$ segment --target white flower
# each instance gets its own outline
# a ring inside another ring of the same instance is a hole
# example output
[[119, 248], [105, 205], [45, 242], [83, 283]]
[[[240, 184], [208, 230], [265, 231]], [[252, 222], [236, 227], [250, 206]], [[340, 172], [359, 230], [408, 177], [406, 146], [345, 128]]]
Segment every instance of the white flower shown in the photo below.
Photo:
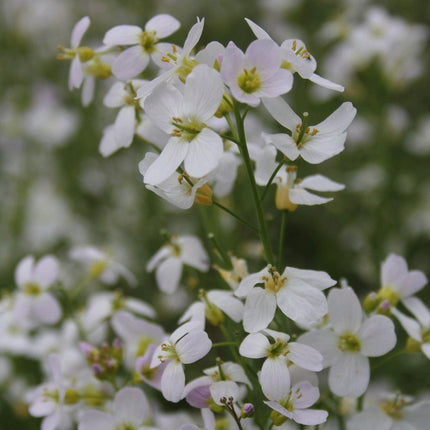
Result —
[[169, 243], [162, 247], [150, 260], [147, 264], [147, 271], [152, 272], [156, 267], [156, 278], [158, 286], [163, 292], [172, 293], [177, 289], [181, 277], [183, 265], [185, 264], [204, 272], [209, 269], [209, 263], [207, 254], [198, 238], [190, 235], [184, 235], [177, 237], [172, 237]]
[[177, 402], [183, 398], [185, 383], [185, 374], [183, 368], [183, 364], [190, 364], [195, 362], [204, 357], [211, 349], [212, 343], [205, 331], [200, 329], [200, 323], [196, 322], [189, 322], [181, 326], [174, 331], [167, 340], [160, 345], [155, 352], [151, 363], [151, 367], [156, 367], [168, 360], [168, 364], [164, 370], [161, 380], [161, 388], [163, 396], [168, 400], [173, 402]]
[[257, 333], [252, 333], [245, 337], [240, 346], [239, 352], [242, 356], [256, 359], [266, 357], [261, 370], [259, 377], [263, 392], [268, 398], [272, 394], [277, 393], [281, 399], [285, 385], [290, 385], [290, 375], [288, 367], [289, 361], [305, 369], [312, 371], [320, 371], [323, 367], [322, 363], [323, 359], [322, 355], [315, 349], [299, 342], [289, 342], [291, 336], [277, 331], [267, 329]]
[[[273, 181], [277, 185], [276, 198], [276, 207], [279, 209], [286, 209], [293, 211], [300, 205], [313, 205], [324, 204], [334, 199], [330, 198], [321, 197], [306, 190], [325, 192], [328, 191], [338, 191], [344, 189], [344, 185], [333, 181], [326, 177], [321, 175], [314, 175], [301, 179], [297, 179], [297, 167], [293, 165], [288, 165], [279, 169]], [[255, 155], [256, 165], [255, 177], [258, 185], [265, 186], [278, 165], [275, 160], [277, 151], [273, 145], [267, 145]]]
[[[263, 102], [266, 108], [276, 121], [291, 131], [292, 135], [284, 134], [264, 134], [263, 136], [266, 142], [272, 144], [291, 160], [295, 160], [300, 156], [306, 161], [312, 164], [318, 164], [343, 151], [346, 138], [346, 129], [355, 117], [356, 110], [350, 102], [345, 102], [325, 120], [314, 126], [308, 126], [302, 120], [282, 98], [264, 98]], [[304, 115], [306, 122], [308, 116]]]
[[148, 169], [144, 178], [145, 184], [156, 185], [170, 177], [184, 160], [186, 172], [191, 176], [199, 178], [207, 174], [216, 167], [223, 152], [222, 138], [205, 123], [213, 117], [219, 106], [223, 95], [223, 84], [218, 72], [205, 65], [198, 65], [188, 76], [182, 93], [181, 91], [171, 85], [159, 85], [146, 100], [144, 106], [148, 117], [162, 130], [171, 135], [171, 137], [162, 151], [159, 157]]
[[289, 71], [280, 68], [281, 64], [281, 54], [280, 49], [272, 40], [257, 40], [252, 42], [244, 53], [232, 42], [229, 43], [225, 51], [222, 61], [221, 70], [221, 74], [225, 82], [229, 87], [233, 97], [239, 101], [256, 107], [260, 102], [260, 97], [276, 97], [287, 92], [291, 89], [293, 80], [292, 75]]
[[33, 256], [29, 256], [21, 260], [15, 271], [15, 281], [19, 289], [14, 305], [14, 312], [15, 316], [18, 321], [25, 322], [30, 325], [35, 324], [55, 324], [61, 318], [62, 312], [61, 308], [57, 300], [52, 294], [47, 291], [57, 279], [59, 268], [59, 264], [56, 258], [52, 256], [45, 256], [36, 263]]
[[399, 300], [403, 300], [413, 295], [424, 287], [428, 282], [424, 273], [418, 270], [408, 271], [407, 261], [402, 257], [395, 254], [390, 254], [382, 264], [381, 269], [381, 288], [378, 292], [378, 298], [388, 300], [392, 306], [396, 306]]
[[[238, 297], [246, 297], [244, 316], [243, 321], [244, 329], [248, 332], [255, 332], [266, 328], [273, 319], [277, 305], [287, 317], [300, 324], [308, 324], [312, 321], [316, 321], [327, 312], [327, 301], [321, 290], [333, 286], [336, 282], [326, 273], [321, 271], [305, 270], [290, 267], [286, 267], [282, 275], [277, 272], [269, 265], [259, 272], [248, 276], [243, 279], [235, 293]], [[258, 284], [263, 284], [264, 288], [254, 286]]]
[[323, 410], [307, 409], [311, 406], [319, 399], [319, 388], [312, 386], [307, 380], [296, 384], [290, 389], [289, 384], [284, 384], [281, 392], [271, 392], [265, 395], [269, 398], [269, 401], [264, 401], [264, 403], [273, 409], [276, 413], [272, 412], [271, 417], [273, 421], [276, 425], [280, 425], [289, 418], [299, 424], [308, 425], [317, 425], [325, 422], [328, 416], [328, 412]]
[[[307, 50], [304, 43], [298, 39], [287, 39], [280, 45], [282, 56], [282, 67], [292, 72], [292, 73], [297, 72], [302, 78], [307, 79], [321, 86], [341, 92], [344, 91], [344, 87], [326, 79], [314, 73], [317, 65], [316, 61], [312, 55]], [[259, 40], [272, 40], [268, 33], [252, 21], [246, 18], [245, 19], [246, 21], [255, 35]]]
[[120, 80], [127, 80], [133, 78], [143, 71], [147, 66], [151, 57], [159, 62], [161, 57], [171, 44], [158, 43], [159, 39], [167, 37], [176, 31], [180, 26], [180, 22], [168, 14], [161, 14], [153, 17], [146, 23], [144, 31], [139, 26], [129, 25], [122, 25], [114, 27], [107, 32], [103, 40], [104, 44], [109, 46], [120, 45], [133, 45], [125, 50], [114, 60], [112, 67], [113, 74]]
[[413, 319], [403, 314], [395, 308], [391, 309], [392, 314], [397, 318], [410, 337], [419, 343], [422, 351], [426, 356], [426, 357], [430, 359], [430, 311], [421, 300], [415, 297], [411, 297], [404, 300], [403, 301], [404, 306], [412, 313], [416, 320]]
[[150, 407], [145, 395], [140, 389], [132, 387], [125, 387], [116, 393], [111, 412], [105, 412], [98, 410], [89, 410], [83, 411], [82, 415], [79, 421], [79, 430], [116, 430], [121, 429], [140, 430], [148, 427], [143, 426], [145, 420], [150, 417]]
[[[148, 189], [177, 207], [181, 209], [188, 209], [196, 202], [208, 205], [212, 203], [212, 191], [206, 183], [208, 182], [209, 178], [205, 177], [199, 180], [195, 181], [190, 178], [175, 172], [172, 175], [157, 185], [145, 185]], [[144, 176], [149, 168], [158, 158], [157, 154], [149, 152], [145, 154], [144, 159], [140, 161], [138, 166], [140, 173]]]
[[137, 280], [133, 273], [123, 265], [115, 260], [110, 254], [92, 246], [79, 246], [72, 249], [69, 254], [71, 259], [84, 263], [88, 266], [90, 276], [99, 278], [103, 282], [110, 284], [116, 283], [121, 275], [131, 286], [137, 286]]
[[329, 385], [332, 392], [339, 396], [358, 397], [366, 391], [370, 376], [370, 369], [368, 357], [376, 357], [381, 356], [393, 349], [396, 343], [396, 337], [394, 329], [394, 325], [390, 319], [382, 315], [374, 315], [369, 318], [364, 317], [359, 300], [351, 288], [345, 288], [331, 290], [328, 296], [328, 316], [332, 329], [322, 329], [310, 331], [300, 337], [300, 341], [312, 346], [322, 353], [324, 360], [324, 367], [330, 367], [329, 374]]

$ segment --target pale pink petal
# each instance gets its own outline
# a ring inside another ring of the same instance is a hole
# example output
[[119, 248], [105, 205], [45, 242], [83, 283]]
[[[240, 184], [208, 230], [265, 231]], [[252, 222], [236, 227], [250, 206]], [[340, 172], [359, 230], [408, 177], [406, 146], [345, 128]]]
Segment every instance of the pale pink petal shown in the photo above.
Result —
[[142, 30], [140, 27], [132, 25], [120, 25], [114, 27], [107, 31], [105, 35], [102, 43], [108, 46], [121, 45], [130, 45], [139, 44], [140, 42], [139, 36], [142, 34]]
[[156, 38], [163, 38], [168, 36], [175, 32], [180, 26], [180, 22], [176, 19], [170, 15], [166, 14], [160, 14], [155, 16], [148, 21], [145, 26], [145, 31], [156, 31]]
[[184, 390], [185, 382], [185, 376], [183, 368], [181, 363], [177, 362], [176, 360], [172, 360], [166, 367], [163, 373], [161, 381], [162, 393], [165, 399], [175, 403], [182, 399]]
[[194, 330], [189, 333], [178, 341], [176, 344], [176, 351], [182, 363], [187, 364], [193, 363], [198, 360], [204, 357], [211, 349], [212, 343], [208, 336], [206, 332], [198, 330]]
[[197, 23], [193, 25], [188, 34], [183, 46], [183, 50], [181, 56], [182, 57], [188, 56], [192, 50], [199, 40], [201, 36], [203, 30], [204, 24], [204, 18], [200, 20], [198, 19], [197, 18]]
[[188, 151], [189, 143], [180, 141], [178, 138], [172, 137], [168, 142], [158, 158], [154, 161], [148, 169], [144, 177], [144, 183], [152, 185], [157, 185], [167, 179], [175, 172], [184, 159]]
[[332, 289], [328, 296], [328, 307], [330, 320], [333, 325], [334, 329], [337, 333], [341, 333], [348, 331], [355, 333], [359, 330], [363, 318], [363, 314], [360, 303], [354, 291], [349, 287], [345, 288], [339, 289]]
[[262, 358], [267, 356], [270, 347], [270, 343], [266, 336], [260, 333], [251, 333], [245, 337], [241, 344], [239, 348], [239, 352], [242, 356], [250, 358]]
[[140, 45], [136, 45], [128, 48], [120, 54], [114, 61], [112, 67], [112, 72], [118, 79], [126, 81], [135, 77], [141, 73], [145, 69], [149, 62], [150, 58], [148, 54], [144, 52]]
[[366, 390], [370, 379], [370, 368], [368, 358], [358, 353], [354, 353], [346, 352], [341, 355], [333, 364], [329, 372], [329, 385], [332, 392], [339, 396], [347, 396], [356, 398], [363, 394]]
[[259, 39], [253, 41], [248, 45], [243, 62], [243, 68], [250, 69], [256, 67], [256, 71], [259, 75], [262, 81], [264, 81], [270, 77], [274, 76], [279, 69], [281, 62], [281, 52], [279, 47], [272, 39], [267, 39], [257, 40]]
[[116, 393], [114, 401], [115, 421], [119, 426], [122, 422], [126, 422], [140, 428], [145, 418], [148, 418], [150, 411], [150, 407], [147, 399], [143, 392], [140, 389], [132, 387], [125, 387]]
[[168, 258], [159, 264], [156, 271], [156, 277], [157, 283], [161, 291], [166, 293], [171, 294], [177, 290], [182, 273], [182, 263], [180, 259], [172, 257]]
[[271, 98], [275, 98], [290, 91], [292, 87], [293, 83], [293, 77], [292, 73], [288, 70], [280, 69], [272, 76], [267, 80], [263, 82], [261, 87], [258, 91], [258, 95], [261, 97]]
[[244, 54], [232, 41], [227, 46], [225, 50], [221, 67], [221, 75], [227, 84], [237, 86], [236, 79], [241, 70]]
[[19, 262], [15, 270], [15, 282], [19, 287], [23, 287], [27, 283], [32, 281], [33, 272], [33, 268], [35, 263], [35, 260], [33, 256], [27, 256]]
[[186, 172], [193, 177], [199, 178], [209, 173], [216, 168], [223, 153], [223, 145], [221, 137], [214, 131], [208, 128], [204, 128], [189, 144], [189, 149], [185, 157], [184, 163]]
[[266, 359], [263, 364], [259, 378], [263, 392], [269, 400], [279, 400], [285, 397], [287, 397], [290, 389], [290, 376], [285, 358], [281, 356], [274, 359], [270, 358]]
[[38, 297], [34, 301], [34, 311], [37, 318], [40, 322], [47, 324], [54, 324], [58, 322], [62, 315], [62, 310], [58, 302], [50, 293], [44, 293]]
[[374, 315], [365, 320], [357, 334], [361, 342], [361, 353], [369, 357], [377, 357], [386, 354], [396, 346], [396, 336], [393, 322], [388, 317], [381, 315]]
[[274, 318], [276, 307], [276, 297], [271, 293], [256, 286], [248, 295], [246, 299], [243, 321], [245, 331], [250, 332], [255, 332], [266, 328]]
[[75, 25], [72, 31], [71, 40], [71, 48], [73, 48], [74, 49], [78, 47], [80, 43], [83, 36], [87, 30], [90, 24], [90, 20], [88, 16], [84, 16], [86, 17], [81, 18]]
[[44, 289], [45, 289], [54, 283], [58, 275], [59, 267], [59, 262], [55, 257], [51, 256], [46, 256], [41, 259], [37, 263], [34, 268], [33, 277], [33, 281], [37, 283]]

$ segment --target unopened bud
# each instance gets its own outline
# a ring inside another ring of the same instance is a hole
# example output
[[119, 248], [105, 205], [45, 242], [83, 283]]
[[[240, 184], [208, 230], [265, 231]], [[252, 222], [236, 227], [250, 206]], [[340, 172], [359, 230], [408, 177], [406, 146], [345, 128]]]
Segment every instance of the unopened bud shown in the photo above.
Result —
[[241, 408], [241, 418], [243, 418], [252, 417], [255, 411], [254, 405], [251, 403], [244, 403]]

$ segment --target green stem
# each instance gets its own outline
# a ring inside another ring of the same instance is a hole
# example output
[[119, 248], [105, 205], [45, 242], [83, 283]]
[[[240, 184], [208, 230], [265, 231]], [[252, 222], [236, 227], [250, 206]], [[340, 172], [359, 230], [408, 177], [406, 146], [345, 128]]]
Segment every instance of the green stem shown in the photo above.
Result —
[[346, 424], [345, 421], [344, 416], [340, 415], [337, 415], [337, 418], [339, 426], [339, 430], [347, 430]]
[[364, 401], [365, 395], [365, 393], [364, 393], [358, 398], [357, 403], [357, 411], [360, 412], [363, 410]]
[[287, 219], [287, 210], [283, 210], [282, 213], [280, 234], [279, 243], [278, 262], [279, 270], [281, 270], [283, 266], [283, 260], [284, 248], [285, 238]]
[[230, 136], [228, 136], [224, 134], [219, 134], [222, 139], [225, 139], [230, 141], [233, 142], [238, 145], [239, 143], [236, 139]]
[[259, 229], [229, 209], [217, 201], [213, 200], [212, 204], [218, 207], [228, 213], [239, 221], [245, 225], [249, 228], [258, 233], [259, 233]]
[[282, 160], [281, 160], [272, 174], [263, 191], [260, 197], [262, 203], [267, 193], [269, 188], [273, 181], [276, 175], [286, 160], [284, 159]]
[[390, 360], [397, 357], [406, 352], [406, 350], [404, 349], [400, 349], [402, 350], [394, 351], [390, 354], [389, 354], [371, 367], [371, 369], [372, 371], [378, 368]]
[[247, 145], [243, 121], [240, 112], [238, 104], [235, 101], [234, 106], [234, 113], [236, 121], [238, 135], [240, 144], [239, 143], [239, 148], [246, 167], [251, 187], [258, 220], [260, 238], [262, 242], [267, 262], [273, 265], [273, 256], [269, 238], [267, 226], [262, 205], [258, 194], [257, 187]]
[[214, 343], [212, 344], [212, 348], [220, 347], [225, 346], [229, 346], [234, 345], [232, 346], [237, 346], [237, 342], [231, 341], [224, 341], [226, 342], [222, 342]]
[[233, 266], [231, 260], [218, 243], [213, 233], [208, 233], [208, 238], [212, 245], [214, 249], [214, 252], [222, 262], [226, 269], [231, 270], [233, 269]]

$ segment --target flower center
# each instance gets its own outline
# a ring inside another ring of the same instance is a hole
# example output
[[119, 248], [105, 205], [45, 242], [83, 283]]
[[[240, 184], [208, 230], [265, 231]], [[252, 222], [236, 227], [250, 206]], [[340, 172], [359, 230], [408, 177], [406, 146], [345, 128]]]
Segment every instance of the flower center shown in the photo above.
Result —
[[91, 61], [87, 63], [85, 70], [86, 73], [100, 79], [106, 79], [110, 77], [112, 75], [111, 70], [111, 66], [108, 64], [101, 61], [99, 57], [94, 57]]
[[37, 296], [40, 295], [41, 291], [39, 284], [31, 282], [29, 282], [24, 284], [24, 293], [27, 295], [33, 296]]
[[277, 338], [275, 342], [271, 344], [267, 351], [267, 356], [271, 358], [275, 358], [282, 355], [286, 356], [289, 353], [288, 342], [282, 341], [281, 339]]
[[115, 429], [116, 430], [137, 430], [135, 425], [128, 423], [121, 423], [121, 424], [116, 426]]
[[176, 359], [179, 360], [179, 358], [177, 354], [175, 346], [169, 343], [162, 343], [161, 346], [163, 353], [159, 358], [162, 362], [166, 360], [172, 359]]
[[299, 47], [297, 47], [297, 42], [298, 41], [294, 40], [291, 47], [295, 54], [295, 55], [300, 57], [304, 59], [310, 59], [311, 56], [304, 45], [302, 45]]
[[349, 332], [346, 332], [340, 336], [339, 339], [338, 344], [338, 348], [342, 351], [359, 352], [361, 349], [361, 343], [359, 339], [353, 334]]
[[190, 120], [185, 121], [181, 118], [177, 117], [173, 117], [171, 123], [175, 127], [171, 134], [172, 136], [181, 138], [181, 140], [190, 142], [198, 135], [203, 128], [205, 128], [205, 124], [194, 118], [188, 119]]
[[404, 412], [403, 414], [402, 409], [405, 403], [405, 399], [401, 396], [397, 396], [394, 400], [389, 400], [380, 404], [380, 408], [390, 417], [396, 420], [402, 419], [404, 416]]
[[261, 81], [260, 76], [255, 66], [249, 70], [244, 68], [242, 74], [239, 75], [237, 79], [238, 85], [244, 92], [249, 94], [254, 92], [260, 89], [261, 85]]
[[269, 271], [269, 276], [263, 276], [262, 279], [263, 279], [265, 288], [270, 291], [276, 294], [284, 285], [287, 278], [286, 276], [281, 276], [274, 268], [270, 268]]
[[153, 53], [155, 50], [155, 45], [158, 41], [158, 39], [154, 36], [156, 35], [156, 31], [146, 31], [141, 33], [139, 37], [140, 39], [140, 43], [144, 51], [149, 54]]

